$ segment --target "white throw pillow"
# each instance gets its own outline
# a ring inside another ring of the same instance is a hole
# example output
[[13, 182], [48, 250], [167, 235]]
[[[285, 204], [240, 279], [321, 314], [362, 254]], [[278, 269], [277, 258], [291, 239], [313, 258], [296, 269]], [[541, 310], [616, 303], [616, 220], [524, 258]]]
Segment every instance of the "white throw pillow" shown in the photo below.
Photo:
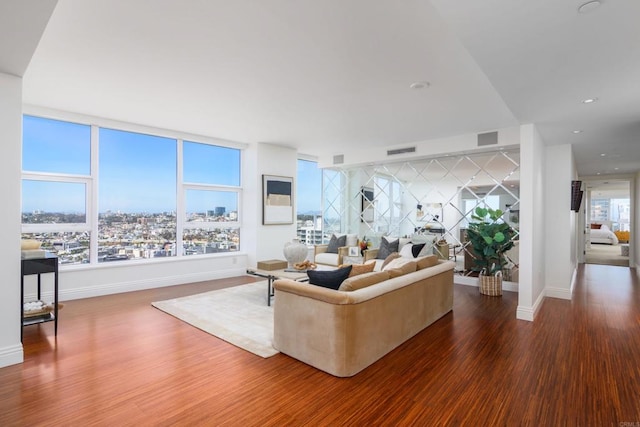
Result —
[[400, 250], [399, 252], [400, 256], [405, 258], [409, 258], [414, 259], [412, 251], [413, 244], [405, 244]]

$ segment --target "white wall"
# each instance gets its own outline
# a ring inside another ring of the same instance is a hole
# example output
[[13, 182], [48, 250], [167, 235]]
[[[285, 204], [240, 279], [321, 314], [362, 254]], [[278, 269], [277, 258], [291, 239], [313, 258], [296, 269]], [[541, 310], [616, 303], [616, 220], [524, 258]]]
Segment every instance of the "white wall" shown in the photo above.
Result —
[[[247, 254], [242, 252], [231, 252], [220, 254], [170, 258], [159, 260], [131, 261], [119, 263], [107, 263], [94, 266], [61, 266], [59, 274], [59, 299], [63, 301], [175, 285], [238, 276], [246, 273], [248, 258]], [[34, 297], [36, 291], [37, 275], [25, 277], [25, 295], [29, 300]], [[52, 275], [42, 275], [43, 299], [52, 298], [53, 279]]]
[[3, 154], [0, 159], [0, 178], [3, 207], [0, 211], [0, 242], [0, 271], [2, 271], [2, 279], [0, 286], [0, 367], [23, 362], [23, 352], [20, 340], [21, 323], [20, 314], [20, 266], [21, 196], [20, 191], [22, 123], [22, 82], [20, 78], [0, 73], [0, 140], [3, 146]]
[[572, 287], [572, 278], [577, 264], [576, 236], [577, 213], [571, 210], [571, 181], [577, 177], [571, 144], [545, 147], [545, 164], [544, 219], [544, 228], [541, 234], [545, 235], [545, 296], [567, 299], [571, 299]]
[[544, 250], [545, 246], [545, 235], [539, 231], [545, 227], [544, 208], [545, 159], [543, 141], [534, 125], [529, 124], [521, 126], [520, 150], [521, 162], [520, 185], [520, 238], [519, 251], [520, 261], [519, 284], [519, 301], [516, 315], [518, 319], [533, 321], [536, 313], [542, 303], [544, 296], [545, 264]]
[[[333, 154], [344, 154], [344, 162], [338, 166], [344, 167], [369, 163], [399, 161], [421, 157], [436, 157], [442, 155], [478, 150], [477, 141], [477, 133], [469, 134], [393, 146], [377, 147], [371, 147], [366, 150], [345, 147], [340, 153]], [[488, 150], [494, 150], [500, 147], [506, 147], [520, 144], [520, 127], [498, 129], [498, 144], [481, 148]], [[391, 149], [409, 147], [417, 147], [414, 153], [387, 156], [387, 150]], [[318, 166], [322, 168], [334, 166], [333, 161], [333, 155], [323, 156], [318, 159]]]
[[[253, 209], [252, 218], [256, 222], [255, 234], [249, 234], [243, 233], [246, 239], [253, 239], [249, 253], [249, 265], [255, 266], [257, 261], [272, 259], [284, 259], [283, 250], [285, 242], [289, 242], [296, 238], [296, 212], [297, 202], [295, 197], [297, 181], [297, 150], [272, 144], [261, 143], [249, 150], [255, 149], [255, 153], [248, 153], [256, 167], [248, 174], [254, 173], [253, 178], [249, 177], [250, 182], [248, 182], [252, 196], [256, 193], [252, 201], [256, 202], [255, 207], [249, 207]], [[262, 174], [292, 177], [294, 178], [293, 194], [294, 198], [294, 219], [291, 225], [262, 225]]]
[[632, 182], [632, 187], [631, 191], [634, 196], [635, 200], [631, 207], [631, 212], [632, 230], [631, 239], [633, 243], [630, 247], [630, 267], [636, 267], [636, 274], [640, 275], [640, 270], [637, 268], [640, 267], [640, 170], [635, 176], [635, 178]]

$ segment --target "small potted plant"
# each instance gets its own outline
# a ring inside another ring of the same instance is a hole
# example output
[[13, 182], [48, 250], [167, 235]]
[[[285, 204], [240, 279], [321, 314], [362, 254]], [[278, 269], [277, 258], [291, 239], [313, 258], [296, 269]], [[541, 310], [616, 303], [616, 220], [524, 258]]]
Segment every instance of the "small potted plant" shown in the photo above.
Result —
[[471, 217], [474, 222], [470, 222], [467, 234], [475, 255], [474, 262], [476, 266], [473, 270], [479, 272], [480, 292], [487, 295], [496, 296], [502, 295], [502, 268], [508, 262], [503, 254], [514, 246], [513, 240], [515, 233], [512, 227], [501, 219], [504, 213], [499, 209], [477, 207]]

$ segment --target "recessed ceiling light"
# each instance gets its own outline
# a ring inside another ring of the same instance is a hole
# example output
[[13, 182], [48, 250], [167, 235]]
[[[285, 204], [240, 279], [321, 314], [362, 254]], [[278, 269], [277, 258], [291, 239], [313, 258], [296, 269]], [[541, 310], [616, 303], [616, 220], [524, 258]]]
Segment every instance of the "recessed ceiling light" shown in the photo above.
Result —
[[614, 170], [619, 170], [619, 168], [617, 167], [615, 167]]
[[417, 81], [419, 82], [415, 82], [410, 85], [410, 88], [415, 89], [421, 89], [428, 88], [430, 85], [430, 83], [425, 81]]
[[587, 104], [593, 103], [597, 101], [599, 99], [597, 98], [587, 98], [589, 99], [584, 99], [582, 102], [582, 103]]
[[581, 130], [573, 130], [572, 133], [577, 134], [581, 133], [583, 131]]
[[601, 1], [595, 0], [594, 1], [590, 1], [585, 3], [578, 7], [578, 12], [581, 13], [587, 13], [597, 8], [601, 5]]
[[605, 157], [606, 155], [606, 153], [601, 153], [600, 155], [601, 157]]
[[597, 171], [596, 175], [600, 175], [602, 173], [598, 172]]

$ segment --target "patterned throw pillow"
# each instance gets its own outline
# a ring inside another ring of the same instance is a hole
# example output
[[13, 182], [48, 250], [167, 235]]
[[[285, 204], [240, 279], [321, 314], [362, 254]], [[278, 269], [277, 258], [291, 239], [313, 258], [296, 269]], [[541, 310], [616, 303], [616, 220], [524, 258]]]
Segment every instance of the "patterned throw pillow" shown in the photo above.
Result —
[[337, 254], [338, 252], [338, 248], [346, 245], [346, 240], [347, 236], [345, 235], [338, 237], [334, 234], [331, 238], [329, 242], [328, 247], [326, 252], [328, 253], [332, 253]]
[[394, 252], [398, 252], [399, 243], [399, 239], [396, 239], [391, 242], [389, 242], [384, 236], [381, 240], [381, 242], [376, 259], [386, 259], [390, 254]]
[[308, 270], [307, 274], [309, 278], [309, 283], [319, 286], [337, 290], [345, 279], [349, 276], [352, 268], [350, 264], [349, 266], [335, 270]]

